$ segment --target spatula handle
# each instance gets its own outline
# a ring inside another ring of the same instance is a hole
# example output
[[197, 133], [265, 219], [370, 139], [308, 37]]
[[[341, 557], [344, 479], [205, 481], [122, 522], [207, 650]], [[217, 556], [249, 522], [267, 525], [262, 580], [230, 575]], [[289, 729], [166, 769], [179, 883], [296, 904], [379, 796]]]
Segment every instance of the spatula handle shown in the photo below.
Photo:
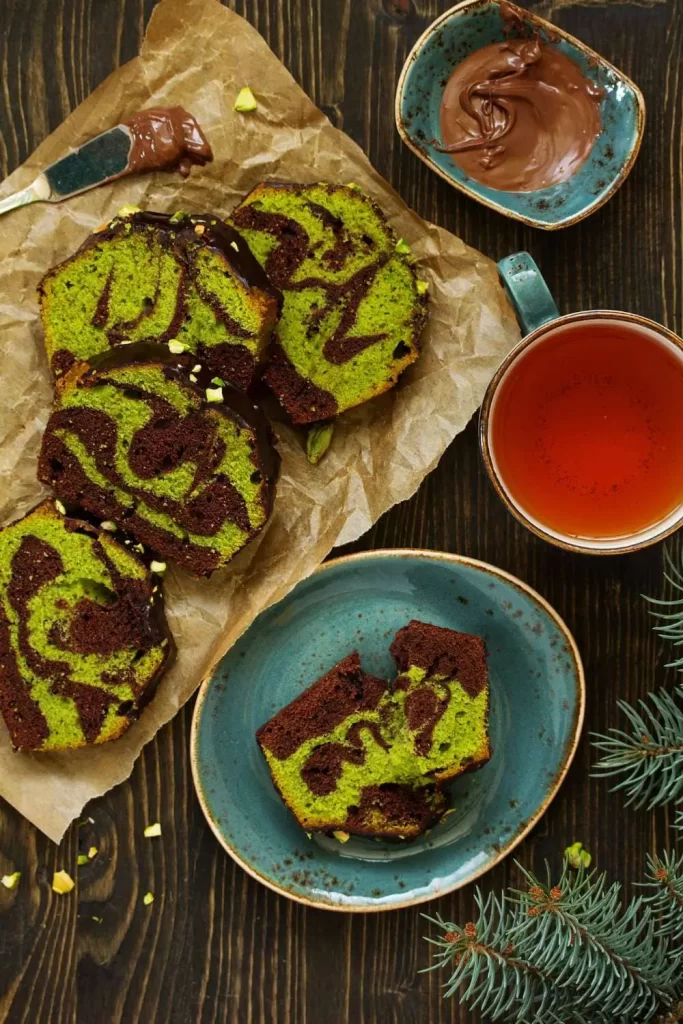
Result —
[[11, 194], [5, 198], [0, 200], [0, 215], [33, 202], [49, 200], [51, 192], [49, 184], [42, 174], [24, 189]]

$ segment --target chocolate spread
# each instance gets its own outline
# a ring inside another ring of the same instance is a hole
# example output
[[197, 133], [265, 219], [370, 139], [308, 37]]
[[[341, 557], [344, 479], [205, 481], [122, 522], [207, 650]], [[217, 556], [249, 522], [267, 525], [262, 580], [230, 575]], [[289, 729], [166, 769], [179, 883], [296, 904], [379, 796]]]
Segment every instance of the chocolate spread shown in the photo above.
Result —
[[193, 115], [180, 106], [145, 109], [123, 123], [130, 129], [133, 144], [129, 155], [126, 173], [133, 173], [155, 170], [179, 171], [186, 178], [193, 164], [203, 165], [213, 159], [212, 150], [199, 124]]
[[455, 162], [473, 179], [494, 189], [526, 192], [545, 188], [568, 180], [584, 163], [601, 131], [600, 102], [604, 91], [583, 75], [578, 65], [553, 46], [532, 37], [488, 45], [470, 55], [455, 68], [445, 88], [440, 115], [443, 142], [438, 148], [452, 155]]

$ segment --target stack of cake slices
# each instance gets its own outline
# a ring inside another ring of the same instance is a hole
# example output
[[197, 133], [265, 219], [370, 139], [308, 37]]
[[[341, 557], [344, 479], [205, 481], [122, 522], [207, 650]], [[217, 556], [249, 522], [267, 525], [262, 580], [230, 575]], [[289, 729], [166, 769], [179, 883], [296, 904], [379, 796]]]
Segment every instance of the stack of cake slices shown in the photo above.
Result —
[[294, 423], [316, 423], [387, 390], [419, 353], [419, 337], [426, 315], [426, 286], [417, 279], [408, 247], [396, 238], [378, 208], [356, 187], [261, 185], [238, 206], [230, 224], [210, 214], [160, 214], [128, 207], [84, 241], [77, 252], [47, 272], [38, 286], [46, 350], [55, 381], [54, 406], [42, 442], [37, 476], [57, 495], [0, 532], [0, 707], [17, 750], [56, 750], [103, 742], [124, 732], [170, 664], [173, 647], [162, 609], [163, 576], [169, 562], [198, 577], [222, 569], [265, 528], [273, 507], [279, 464], [274, 435], [253, 396], [262, 378]]

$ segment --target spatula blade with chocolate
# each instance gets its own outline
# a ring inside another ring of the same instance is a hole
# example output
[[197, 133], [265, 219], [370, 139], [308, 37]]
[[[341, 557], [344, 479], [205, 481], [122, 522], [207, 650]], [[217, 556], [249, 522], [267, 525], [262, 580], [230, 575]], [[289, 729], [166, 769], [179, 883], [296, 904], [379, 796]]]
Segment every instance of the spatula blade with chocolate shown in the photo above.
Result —
[[124, 122], [91, 139], [47, 168], [26, 188], [0, 200], [0, 214], [36, 201], [60, 202], [94, 187], [128, 174], [154, 170], [178, 171], [184, 176], [188, 175], [193, 164], [203, 165], [213, 159], [212, 150], [199, 124], [193, 115], [180, 106], [145, 109]]

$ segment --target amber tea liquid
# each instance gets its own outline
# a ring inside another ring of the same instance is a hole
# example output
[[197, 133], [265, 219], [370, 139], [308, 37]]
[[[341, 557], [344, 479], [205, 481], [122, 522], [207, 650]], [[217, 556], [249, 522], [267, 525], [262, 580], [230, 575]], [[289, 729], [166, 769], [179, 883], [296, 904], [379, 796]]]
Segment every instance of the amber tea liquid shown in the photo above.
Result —
[[510, 366], [497, 391], [490, 413], [489, 438], [494, 463], [501, 481], [513, 502], [528, 516], [555, 533], [571, 537], [604, 540], [634, 535], [664, 520], [683, 505], [683, 354], [644, 328], [615, 320], [595, 319], [558, 326], [557, 331], [532, 344]]

